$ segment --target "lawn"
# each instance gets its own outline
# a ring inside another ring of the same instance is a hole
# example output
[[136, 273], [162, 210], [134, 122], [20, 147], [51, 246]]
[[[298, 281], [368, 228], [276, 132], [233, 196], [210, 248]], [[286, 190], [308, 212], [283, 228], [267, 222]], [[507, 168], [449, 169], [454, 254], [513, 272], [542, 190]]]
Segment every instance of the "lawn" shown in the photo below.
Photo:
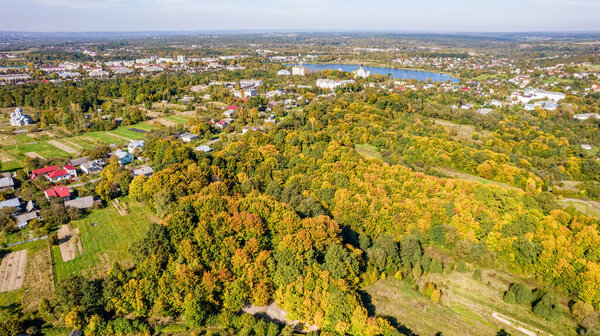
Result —
[[184, 125], [185, 125], [190, 118], [191, 118], [190, 116], [178, 115], [171, 115], [173, 116], [167, 116], [162, 118], [168, 120]]
[[355, 146], [355, 150], [362, 156], [367, 159], [375, 159], [382, 160], [382, 156], [381, 155], [376, 147], [368, 144], [358, 144], [356, 145]]
[[[538, 329], [545, 333], [557, 335], [575, 335], [575, 326], [565, 314], [556, 322], [549, 322], [532, 313], [530, 309], [524, 305], [516, 305], [506, 304], [502, 299], [503, 292], [514, 279], [508, 274], [491, 271], [484, 271], [483, 276], [483, 281], [477, 281], [471, 278], [471, 272], [464, 273], [456, 272], [449, 274], [430, 274], [423, 277], [424, 281], [434, 281], [442, 291], [442, 298], [439, 304], [434, 303], [416, 290], [412, 289], [407, 281], [399, 281], [393, 278], [381, 280], [365, 289], [377, 315], [391, 317], [406, 328], [419, 335], [432, 335], [441, 330], [450, 335], [495, 335], [502, 328], [513, 334], [520, 334], [515, 330], [492, 317], [492, 312], [497, 312], [515, 319], [532, 331]], [[566, 313], [569, 309], [564, 305], [562, 308]]]
[[[123, 198], [121, 202], [126, 203], [129, 214], [121, 217], [112, 204], [103, 209], [96, 209], [83, 218], [71, 223], [73, 227], [79, 229], [80, 237], [83, 248], [83, 252], [70, 261], [63, 262], [58, 246], [52, 247], [52, 260], [56, 281], [60, 281], [70, 274], [75, 273], [81, 273], [91, 276], [95, 276], [105, 271], [116, 261], [126, 264], [131, 264], [131, 255], [128, 250], [132, 243], [140, 239], [145, 235], [150, 223], [154, 218], [142, 204]], [[98, 223], [95, 227], [92, 223]]]

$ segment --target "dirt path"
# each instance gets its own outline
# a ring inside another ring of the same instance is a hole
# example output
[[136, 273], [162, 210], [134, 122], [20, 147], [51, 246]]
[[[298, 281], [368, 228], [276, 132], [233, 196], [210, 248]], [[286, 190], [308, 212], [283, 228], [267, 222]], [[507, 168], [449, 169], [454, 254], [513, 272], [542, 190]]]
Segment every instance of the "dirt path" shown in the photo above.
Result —
[[122, 136], [111, 132], [106, 132], [106, 134], [107, 134], [114, 137], [122, 139], [128, 141], [132, 141], [133, 139], [125, 137], [126, 136]]
[[27, 250], [23, 249], [15, 252], [10, 253], [4, 257], [0, 266], [0, 292], [6, 292], [16, 290], [21, 288], [23, 284], [27, 258]]
[[495, 319], [515, 329], [528, 336], [547, 335], [551, 335], [535, 328], [530, 326], [526, 325], [527, 327], [533, 329], [532, 330], [525, 328], [523, 323], [515, 320], [509, 317], [496, 312], [493, 312], [491, 316]]
[[74, 259], [78, 251], [81, 247], [79, 241], [79, 233], [77, 229], [73, 230], [69, 224], [58, 227], [58, 232], [59, 246], [61, 253], [62, 258], [64, 262]]
[[46, 159], [42, 156], [35, 152], [28, 152], [26, 153], [25, 154], [25, 155], [31, 158], [38, 158], [44, 160]]
[[80, 153], [76, 150], [56, 140], [49, 140], [48, 143], [70, 154], [77, 154]]

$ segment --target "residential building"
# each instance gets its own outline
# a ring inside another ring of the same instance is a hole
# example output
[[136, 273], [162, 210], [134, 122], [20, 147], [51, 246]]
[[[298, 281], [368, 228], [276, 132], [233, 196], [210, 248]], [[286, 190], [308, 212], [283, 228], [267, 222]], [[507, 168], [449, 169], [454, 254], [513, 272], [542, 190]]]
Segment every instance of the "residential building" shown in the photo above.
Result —
[[133, 170], [133, 172], [132, 172], [134, 177], [144, 175], [142, 176], [150, 177], [154, 172], [153, 168], [146, 166], [145, 167], [141, 167], [137, 169]]
[[0, 202], [0, 209], [9, 208], [14, 208], [18, 211], [22, 210], [21, 209], [21, 203], [19, 199], [20, 198], [15, 198], [11, 199]]
[[42, 219], [40, 215], [39, 211], [31, 211], [33, 212], [28, 212], [14, 216], [14, 218], [16, 222], [16, 226], [19, 230], [28, 226], [29, 222], [35, 219], [41, 220]]
[[587, 120], [591, 118], [600, 119], [600, 114], [596, 113], [581, 113], [583, 114], [578, 114], [574, 115], [574, 118], [580, 120]]
[[5, 177], [0, 178], [0, 191], [9, 190], [14, 188], [14, 180], [9, 176]]
[[79, 198], [72, 200], [66, 201], [64, 204], [66, 208], [67, 208], [88, 209], [94, 206], [94, 200], [93, 196], [86, 196], [88, 197]]
[[125, 165], [134, 161], [134, 156], [129, 153], [124, 151], [120, 149], [117, 149], [114, 154], [117, 158], [120, 164], [121, 165]]
[[487, 108], [481, 108], [477, 110], [477, 112], [483, 115], [487, 115], [491, 113], [494, 110]]
[[71, 198], [71, 194], [69, 190], [66, 186], [59, 186], [57, 187], [45, 190], [44, 193], [47, 199], [49, 200], [52, 198], [61, 198], [66, 201], [70, 199]]
[[130, 154], [134, 154], [134, 150], [138, 150], [140, 153], [141, 151], [145, 145], [145, 141], [143, 140], [138, 140], [134, 141], [131, 141], [128, 145], [127, 149]]
[[99, 159], [91, 161], [90, 161], [83, 163], [80, 167], [80, 168], [84, 173], [89, 174], [93, 174], [101, 172], [103, 170], [104, 164], [103, 160]]
[[291, 72], [285, 69], [284, 69], [277, 71], [277, 75], [286, 76], [287, 76], [291, 75]]
[[198, 140], [199, 137], [193, 133], [187, 132], [180, 135], [180, 139], [185, 143], [188, 143], [192, 141]]
[[49, 180], [54, 183], [64, 180], [72, 179], [77, 178], [77, 175], [75, 167], [71, 165], [66, 165], [61, 169], [57, 168], [59, 167], [55, 165], [54, 166], [50, 166], [34, 170], [32, 171], [31, 179], [35, 179], [38, 176], [45, 176]]
[[292, 75], [304, 76], [306, 75], [306, 71], [304, 67], [301, 64], [300, 66], [296, 66], [292, 67]]
[[210, 153], [212, 150], [210, 146], [206, 145], [201, 145], [195, 148], [196, 151], [200, 151], [206, 153]]
[[22, 109], [19, 107], [17, 107], [14, 112], [11, 113], [10, 118], [10, 125], [13, 126], [23, 126], [31, 124], [33, 124], [33, 122], [29, 115], [23, 113]]
[[354, 83], [356, 82], [353, 80], [338, 80], [322, 79], [318, 79], [316, 82], [316, 86], [320, 88], [326, 89], [330, 89], [332, 90], [340, 86], [341, 86]]

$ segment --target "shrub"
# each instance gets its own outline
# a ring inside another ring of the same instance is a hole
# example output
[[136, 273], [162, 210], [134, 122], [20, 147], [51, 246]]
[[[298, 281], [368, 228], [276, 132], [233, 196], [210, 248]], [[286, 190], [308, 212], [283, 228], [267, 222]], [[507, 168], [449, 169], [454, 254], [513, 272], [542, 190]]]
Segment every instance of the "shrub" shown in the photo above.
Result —
[[442, 273], [443, 271], [443, 265], [441, 261], [437, 259], [433, 259], [430, 265], [430, 270], [429, 268], [430, 273]]
[[530, 304], [533, 299], [532, 291], [524, 285], [520, 283], [512, 283], [508, 291], [513, 293], [515, 298], [515, 302], [519, 304]]
[[482, 271], [478, 269], [474, 271], [472, 277], [474, 280], [481, 281], [483, 280], [482, 275]]
[[560, 316], [561, 312], [560, 308], [558, 305], [558, 299], [556, 295], [552, 293], [546, 293], [541, 299], [534, 304], [533, 308], [533, 312], [537, 315], [541, 317], [550, 321], [554, 321]]

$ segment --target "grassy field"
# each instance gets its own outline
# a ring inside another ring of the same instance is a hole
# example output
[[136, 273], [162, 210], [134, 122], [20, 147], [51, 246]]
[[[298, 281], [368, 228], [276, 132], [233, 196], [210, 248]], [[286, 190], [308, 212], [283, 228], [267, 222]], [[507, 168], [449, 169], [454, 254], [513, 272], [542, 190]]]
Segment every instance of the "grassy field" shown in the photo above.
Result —
[[[155, 221], [151, 214], [145, 210], [141, 204], [126, 199], [120, 201], [126, 203], [129, 212], [128, 216], [121, 216], [110, 203], [105, 209], [96, 209], [84, 218], [71, 223], [73, 227], [79, 229], [80, 237], [83, 248], [83, 252], [70, 261], [63, 262], [58, 246], [52, 247], [52, 260], [56, 281], [60, 280], [73, 273], [81, 273], [91, 276], [95, 276], [105, 271], [116, 261], [129, 265], [131, 261], [131, 255], [128, 250], [131, 244], [144, 236], [151, 221]], [[92, 223], [99, 223], [93, 227]]]
[[565, 199], [561, 200], [560, 199], [559, 204], [566, 206], [573, 206], [577, 210], [582, 213], [586, 215], [600, 219], [600, 202], [583, 200], [576, 199], [570, 198]]
[[433, 167], [438, 171], [443, 174], [450, 177], [463, 180], [472, 182], [476, 182], [484, 184], [491, 184], [500, 186], [506, 188], [518, 190], [522, 190], [521, 189], [504, 183], [486, 179], [478, 176], [469, 174], [453, 169], [445, 167]]
[[[442, 298], [439, 304], [434, 303], [417, 291], [411, 288], [407, 281], [399, 281], [392, 278], [381, 280], [365, 289], [368, 294], [377, 315], [390, 317], [417, 335], [433, 335], [437, 332], [443, 330], [445, 335], [495, 335], [502, 328], [515, 335], [522, 334], [515, 329], [493, 318], [492, 313], [497, 312], [510, 317], [528, 326], [531, 331], [538, 329], [545, 333], [555, 335], [575, 335], [575, 326], [565, 315], [558, 322], [549, 322], [533, 314], [528, 307], [519, 305], [510, 305], [503, 302], [502, 295], [513, 280], [509, 275], [485, 271], [483, 275], [483, 281], [472, 280], [471, 272], [461, 273], [426, 275], [422, 281], [434, 281], [442, 291]], [[565, 304], [562, 308], [565, 312], [569, 310]]]
[[368, 144], [358, 144], [356, 145], [355, 146], [355, 150], [362, 156], [367, 159], [375, 159], [382, 160], [382, 156], [381, 155], [376, 147]]

